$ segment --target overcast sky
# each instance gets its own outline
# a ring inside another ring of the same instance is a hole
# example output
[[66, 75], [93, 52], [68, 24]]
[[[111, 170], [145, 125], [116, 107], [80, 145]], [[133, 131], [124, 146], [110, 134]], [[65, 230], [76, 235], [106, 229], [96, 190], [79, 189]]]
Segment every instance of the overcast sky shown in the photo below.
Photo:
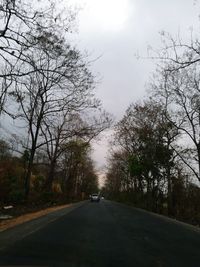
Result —
[[[179, 32], [183, 39], [187, 39], [190, 35], [191, 27], [198, 35], [199, 27], [199, 18], [200, 10], [198, 2], [193, 0], [93, 0], [72, 0], [72, 2], [80, 4], [83, 8], [79, 15], [78, 21], [79, 25], [79, 33], [76, 38], [76, 42], [81, 50], [86, 49], [91, 55], [91, 59], [101, 56], [93, 65], [92, 69], [94, 73], [99, 73], [102, 80], [97, 89], [97, 96], [101, 99], [106, 110], [114, 115], [116, 121], [122, 117], [129, 104], [139, 100], [145, 95], [146, 85], [155, 67], [155, 63], [149, 59], [137, 59], [136, 53], [143, 57], [147, 57], [147, 47], [151, 46], [156, 49], [161, 47], [161, 43], [159, 33], [164, 30], [174, 35]], [[103, 140], [94, 146], [94, 158], [97, 164], [98, 168], [103, 166], [106, 162], [107, 144], [105, 137]]]

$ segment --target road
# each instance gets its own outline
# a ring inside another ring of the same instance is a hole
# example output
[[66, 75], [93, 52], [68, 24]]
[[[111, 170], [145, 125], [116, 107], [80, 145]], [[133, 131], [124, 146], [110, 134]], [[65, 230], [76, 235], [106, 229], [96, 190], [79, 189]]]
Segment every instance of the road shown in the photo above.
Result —
[[93, 266], [118, 267], [142, 267], [146, 266], [159, 267], [163, 267], [167, 266], [174, 267], [200, 267], [200, 231], [194, 228], [175, 221], [121, 204], [104, 200], [99, 203], [94, 203], [86, 202], [69, 211], [68, 209], [63, 210], [6, 231], [0, 233], [0, 266], [11, 265], [51, 266], [88, 267]]

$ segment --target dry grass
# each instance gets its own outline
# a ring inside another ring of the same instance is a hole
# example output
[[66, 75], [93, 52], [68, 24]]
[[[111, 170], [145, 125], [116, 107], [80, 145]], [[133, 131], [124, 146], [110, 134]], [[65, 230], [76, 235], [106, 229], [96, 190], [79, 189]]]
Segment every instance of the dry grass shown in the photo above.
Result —
[[65, 205], [58, 206], [56, 207], [52, 207], [35, 212], [27, 213], [29, 214], [22, 215], [16, 218], [5, 220], [1, 221], [0, 224], [0, 232], [1, 232], [7, 229], [11, 228], [15, 226], [29, 221], [35, 219], [52, 212], [58, 210], [71, 206], [71, 204], [67, 204]]

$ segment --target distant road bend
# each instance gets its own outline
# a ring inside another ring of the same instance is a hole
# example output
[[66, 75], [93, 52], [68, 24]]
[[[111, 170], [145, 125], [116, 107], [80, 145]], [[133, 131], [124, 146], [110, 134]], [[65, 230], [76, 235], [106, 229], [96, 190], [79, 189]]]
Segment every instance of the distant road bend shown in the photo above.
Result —
[[110, 267], [144, 267], [142, 266], [153, 267], [200, 267], [200, 232], [197, 228], [188, 226], [178, 222], [121, 204], [105, 200], [97, 203], [84, 202], [80, 204], [75, 204], [73, 208], [66, 208], [63, 210], [57, 211], [40, 218], [0, 233], [0, 266], [42, 266], [97, 267], [101, 266]]

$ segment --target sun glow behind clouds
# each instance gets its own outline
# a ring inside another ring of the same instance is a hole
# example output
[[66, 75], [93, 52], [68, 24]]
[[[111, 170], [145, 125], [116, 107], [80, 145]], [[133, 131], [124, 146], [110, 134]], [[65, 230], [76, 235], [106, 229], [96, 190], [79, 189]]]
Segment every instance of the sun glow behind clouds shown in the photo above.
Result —
[[86, 1], [85, 2], [86, 6], [85, 7], [85, 11], [90, 19], [90, 23], [89, 27], [94, 27], [100, 29], [104, 31], [115, 31], [122, 30], [124, 27], [127, 20], [129, 16], [129, 0], [88, 0]]

